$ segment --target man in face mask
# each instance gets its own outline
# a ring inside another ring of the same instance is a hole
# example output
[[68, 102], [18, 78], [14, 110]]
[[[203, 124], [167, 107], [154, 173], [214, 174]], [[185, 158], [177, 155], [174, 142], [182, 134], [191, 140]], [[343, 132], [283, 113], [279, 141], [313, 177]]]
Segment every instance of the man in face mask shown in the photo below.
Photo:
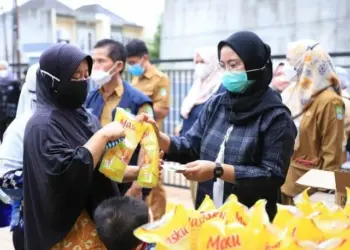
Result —
[[9, 71], [9, 66], [8, 62], [4, 60], [0, 60], [0, 85], [2, 81], [3, 82], [7, 82], [16, 80], [15, 76]]
[[0, 78], [4, 78], [8, 76], [8, 63], [6, 61], [2, 60], [0, 62]]
[[[114, 120], [116, 107], [120, 107], [133, 114], [136, 115], [143, 113], [154, 116], [151, 99], [122, 79], [122, 74], [124, 70], [126, 59], [126, 50], [123, 44], [120, 43], [111, 39], [105, 39], [100, 41], [95, 45], [92, 53], [93, 63], [93, 69], [91, 74], [91, 78], [98, 86], [98, 88], [89, 93], [88, 97], [85, 104], [87, 109], [90, 109], [94, 115], [98, 117], [102, 126], [104, 126]], [[129, 183], [122, 183], [117, 185], [123, 195], [126, 193], [130, 187], [133, 189], [138, 189], [137, 185], [132, 185]], [[129, 164], [135, 166], [137, 165], [137, 160], [139, 152], [139, 147], [135, 152]], [[138, 190], [129, 190], [129, 193], [138, 193]], [[143, 190], [144, 197], [148, 194], [147, 190]], [[139, 167], [134, 170], [138, 171]]]
[[126, 58], [126, 53], [124, 45], [116, 41], [109, 39], [105, 39], [98, 42], [95, 46], [92, 55], [94, 61], [91, 79], [97, 84], [98, 88], [90, 93], [87, 99], [86, 104], [87, 108], [90, 108], [97, 117], [99, 117], [102, 125], [103, 126], [112, 121], [114, 117], [113, 113], [116, 107], [120, 107], [125, 109], [135, 115], [143, 112], [153, 116], [152, 101], [147, 96], [136, 89], [122, 79], [122, 74], [124, 70]]
[[167, 116], [169, 112], [170, 100], [170, 82], [167, 76], [150, 63], [148, 55], [148, 50], [144, 42], [140, 40], [136, 39], [130, 42], [126, 45], [127, 53], [127, 63], [129, 64], [128, 69], [129, 73], [133, 75], [132, 85], [144, 93], [152, 99], [155, 115], [156, 120], [161, 127], [163, 119]]

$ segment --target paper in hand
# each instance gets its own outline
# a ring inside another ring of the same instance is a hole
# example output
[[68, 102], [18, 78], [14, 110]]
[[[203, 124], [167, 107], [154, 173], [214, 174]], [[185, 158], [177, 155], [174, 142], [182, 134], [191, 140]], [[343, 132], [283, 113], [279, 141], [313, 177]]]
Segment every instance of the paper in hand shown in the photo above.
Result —
[[184, 165], [172, 164], [164, 164], [163, 166], [163, 170], [165, 170], [175, 172], [183, 172], [187, 169]]

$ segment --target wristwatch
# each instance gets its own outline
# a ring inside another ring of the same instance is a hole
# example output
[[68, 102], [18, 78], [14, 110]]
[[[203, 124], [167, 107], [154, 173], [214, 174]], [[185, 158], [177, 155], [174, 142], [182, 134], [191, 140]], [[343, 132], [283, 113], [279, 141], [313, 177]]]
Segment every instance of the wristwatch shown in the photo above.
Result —
[[224, 170], [221, 163], [216, 162], [216, 166], [213, 171], [213, 181], [215, 182], [218, 180], [216, 179], [222, 177], [222, 176], [224, 172]]

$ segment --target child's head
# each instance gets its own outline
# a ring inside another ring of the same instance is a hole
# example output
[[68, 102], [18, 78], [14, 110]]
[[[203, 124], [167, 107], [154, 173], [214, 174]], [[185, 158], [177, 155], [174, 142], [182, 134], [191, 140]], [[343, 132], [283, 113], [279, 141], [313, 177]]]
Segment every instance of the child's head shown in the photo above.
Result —
[[135, 198], [125, 196], [123, 197], [115, 197], [104, 201], [96, 208], [94, 215], [94, 220], [96, 224], [97, 231], [102, 242], [104, 243], [108, 250], [131, 250], [137, 248], [142, 242], [133, 235], [133, 231], [140, 226], [148, 223], [150, 219], [149, 210], [145, 202]]

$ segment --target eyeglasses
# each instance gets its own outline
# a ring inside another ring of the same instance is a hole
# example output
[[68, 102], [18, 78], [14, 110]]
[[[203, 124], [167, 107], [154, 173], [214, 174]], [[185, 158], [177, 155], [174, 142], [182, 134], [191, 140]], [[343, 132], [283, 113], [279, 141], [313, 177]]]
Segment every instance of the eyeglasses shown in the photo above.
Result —
[[240, 69], [243, 63], [241, 62], [236, 62], [232, 61], [228, 64], [226, 64], [222, 62], [219, 63], [217, 67], [219, 68], [217, 69], [223, 72], [224, 71], [230, 71], [228, 72], [236, 71]]
[[265, 69], [266, 67], [266, 65], [263, 66], [263, 67], [255, 69], [247, 70], [242, 69], [240, 64], [234, 65], [236, 66], [231, 65], [227, 65], [219, 63], [219, 70], [223, 72], [226, 71], [232, 73], [232, 72], [243, 71], [247, 73], [249, 72], [260, 71]]

